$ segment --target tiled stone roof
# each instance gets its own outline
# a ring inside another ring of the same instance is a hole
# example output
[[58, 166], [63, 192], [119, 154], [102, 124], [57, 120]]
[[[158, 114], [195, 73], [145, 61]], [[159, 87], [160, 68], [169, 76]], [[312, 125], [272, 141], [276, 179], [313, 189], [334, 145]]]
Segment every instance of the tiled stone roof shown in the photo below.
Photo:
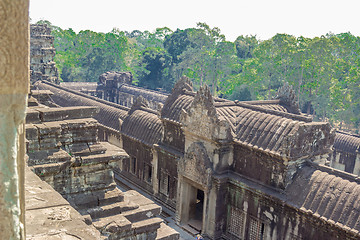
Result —
[[185, 95], [180, 95], [176, 98], [174, 98], [171, 94], [167, 100], [164, 105], [162, 110], [161, 115], [162, 118], [177, 122], [179, 123], [180, 121], [180, 115], [182, 110], [187, 110], [190, 106], [193, 100], [193, 96], [184, 94]]
[[163, 126], [157, 112], [148, 108], [148, 103], [146, 99], [141, 96], [139, 96], [128, 113], [128, 116], [124, 120], [121, 127], [121, 133], [136, 140], [148, 145], [152, 145], [159, 142], [163, 135]]
[[124, 134], [148, 145], [152, 145], [160, 141], [163, 134], [163, 126], [158, 116], [152, 112], [147, 109], [143, 108], [139, 108], [126, 117], [122, 125], [121, 130], [122, 134]]
[[338, 132], [340, 131], [336, 132], [334, 146], [335, 150], [338, 151], [354, 154], [355, 154], [360, 151], [360, 136], [353, 135], [343, 132]]
[[[279, 100], [244, 102], [235, 102], [218, 98], [209, 98], [209, 104], [213, 104], [218, 119], [224, 119], [228, 122], [233, 140], [244, 145], [280, 156], [290, 158], [295, 158], [300, 156], [304, 156], [310, 153], [318, 154], [316, 144], [311, 144], [309, 139], [317, 139], [327, 144], [329, 144], [331, 134], [327, 136], [320, 137], [321, 132], [325, 131], [328, 125], [324, 124], [313, 123], [311, 118], [305, 115], [288, 112], [286, 106], [282, 106]], [[183, 84], [173, 88], [173, 94], [169, 96], [165, 103], [161, 112], [161, 118], [180, 123], [182, 112], [188, 112], [192, 105], [194, 105], [194, 100], [199, 93], [192, 92], [183, 80]]]
[[349, 228], [356, 232], [360, 231], [360, 189], [359, 180], [350, 175], [344, 177], [339, 175], [348, 175], [345, 173], [338, 173], [330, 168], [317, 169], [311, 166], [307, 166], [299, 170], [292, 184], [286, 190], [288, 201], [293, 203], [301, 210], [305, 211], [326, 221], [334, 224], [341, 228]]
[[[312, 123], [310, 118], [306, 116], [261, 107], [266, 101], [261, 102], [261, 105], [243, 102], [235, 102], [218, 98], [213, 99], [209, 97], [209, 104], [214, 106], [216, 118], [220, 119], [224, 119], [229, 123], [232, 139], [241, 144], [289, 159], [307, 155], [307, 153], [319, 154], [317, 151], [317, 145], [322, 143], [329, 144], [329, 136], [318, 137], [326, 130], [327, 124], [322, 124]], [[53, 98], [56, 103], [62, 106], [74, 106], [78, 105], [97, 106], [100, 108], [100, 112], [95, 118], [102, 124], [116, 130], [120, 130], [125, 134], [145, 143], [150, 145], [160, 141], [163, 131], [160, 120], [156, 112], [145, 108], [146, 106], [139, 107], [134, 104], [134, 108], [128, 113], [129, 109], [109, 102], [86, 95], [67, 90], [47, 83], [41, 83], [38, 85], [54, 92]], [[191, 91], [191, 87], [187, 80], [183, 80], [175, 86], [173, 92], [166, 100], [161, 112], [161, 118], [180, 123], [181, 113], [188, 111], [197, 95]], [[317, 138], [319, 142], [313, 144], [307, 141]], [[119, 119], [123, 120], [123, 126], [120, 126]], [[273, 100], [268, 103], [273, 104], [279, 100]]]
[[96, 91], [98, 84], [97, 82], [62, 82], [61, 81], [60, 86], [63, 87], [78, 91]]
[[280, 100], [269, 100], [267, 101], [246, 101], [245, 103], [252, 105], [258, 106], [262, 108], [269, 109], [277, 111], [286, 112], [290, 113], [290, 112], [286, 107], [286, 106], [280, 104]]
[[119, 91], [133, 95], [137, 97], [137, 96], [141, 96], [148, 100], [149, 101], [156, 101], [160, 103], [164, 103], [166, 99], [168, 96], [169, 95], [161, 92], [146, 89], [132, 85], [126, 84], [122, 84], [119, 89]]
[[49, 90], [54, 93], [51, 97], [55, 103], [63, 107], [72, 106], [95, 106], [99, 107], [99, 112], [94, 118], [100, 123], [104, 125], [119, 131], [120, 127], [119, 119], [123, 119], [127, 116], [128, 108], [112, 103], [93, 97], [83, 94], [64, 88], [49, 83], [41, 82], [36, 83], [36, 87], [40, 89]]

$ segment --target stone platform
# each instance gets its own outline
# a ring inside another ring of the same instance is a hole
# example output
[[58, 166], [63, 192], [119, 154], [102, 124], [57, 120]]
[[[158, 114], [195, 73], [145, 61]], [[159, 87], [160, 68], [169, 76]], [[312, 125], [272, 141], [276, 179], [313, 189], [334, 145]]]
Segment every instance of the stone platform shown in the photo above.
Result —
[[[179, 238], [179, 234], [163, 224], [163, 220], [158, 217], [161, 212], [161, 207], [135, 191], [122, 192], [116, 185], [112, 169], [120, 163], [129, 157], [124, 150], [106, 142], [99, 142], [97, 136], [99, 124], [93, 117], [99, 111], [94, 107], [84, 107], [50, 108], [40, 105], [33, 101], [28, 109], [26, 132], [29, 173], [29, 184], [27, 192], [29, 196], [27, 203], [29, 224], [29, 239], [41, 239], [46, 238], [53, 233], [59, 239], [155, 239], [170, 240]], [[30, 174], [30, 170], [37, 174], [40, 179]], [[47, 226], [44, 232], [38, 224]], [[39, 182], [31, 183], [31, 179], [36, 178]], [[44, 193], [38, 189], [47, 189]]]
[[25, 201], [26, 210], [25, 214], [26, 222], [26, 239], [32, 240], [59, 239], [103, 239], [100, 234], [94, 226], [86, 224], [82, 215], [77, 211], [58, 193], [48, 184], [40, 179], [40, 178], [27, 167], [25, 173]]

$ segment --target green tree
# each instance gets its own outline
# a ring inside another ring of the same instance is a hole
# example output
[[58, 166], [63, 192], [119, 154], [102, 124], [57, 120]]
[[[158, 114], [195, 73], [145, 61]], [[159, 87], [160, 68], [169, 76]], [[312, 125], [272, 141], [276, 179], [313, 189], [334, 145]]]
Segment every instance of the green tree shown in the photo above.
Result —
[[153, 89], [162, 88], [166, 90], [170, 90], [173, 83], [169, 81], [169, 74], [168, 69], [171, 63], [171, 57], [164, 49], [151, 47], [146, 49], [143, 53], [142, 65], [144, 66], [145, 71], [139, 73], [140, 77], [139, 78], [139, 85], [146, 88]]

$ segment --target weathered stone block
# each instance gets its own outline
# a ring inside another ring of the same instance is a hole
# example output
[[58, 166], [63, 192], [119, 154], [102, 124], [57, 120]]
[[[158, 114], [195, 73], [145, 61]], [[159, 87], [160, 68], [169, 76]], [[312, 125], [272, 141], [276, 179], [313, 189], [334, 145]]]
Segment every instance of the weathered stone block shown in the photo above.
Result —
[[40, 117], [39, 112], [30, 108], [27, 109], [26, 118], [26, 123], [40, 123]]
[[40, 149], [40, 145], [38, 140], [28, 140], [27, 143], [27, 152], [30, 153], [31, 153]]
[[40, 149], [44, 149], [42, 150], [49, 149], [59, 149], [59, 148], [62, 144], [55, 138], [43, 138], [45, 139], [40, 139]]
[[153, 216], [157, 216], [161, 214], [161, 208], [159, 205], [155, 204], [146, 204], [148, 205], [141, 206], [135, 210], [129, 211], [123, 214], [129, 221], [134, 222], [147, 219], [153, 217]]
[[53, 175], [59, 173], [69, 165], [68, 161], [64, 163], [53, 163], [49, 164], [37, 165], [33, 166], [32, 169], [35, 173], [36, 174], [41, 177], [44, 176], [49, 175]]
[[68, 119], [72, 119], [87, 118], [94, 116], [97, 112], [97, 108], [95, 107], [67, 107], [63, 108], [48, 108], [38, 109], [40, 113], [40, 118], [42, 122], [59, 121]]
[[[150, 218], [152, 219], [148, 219], [141, 221], [133, 223], [132, 228], [134, 229], [135, 233], [136, 234], [140, 234], [146, 232], [156, 231], [160, 226], [160, 225], [163, 221], [162, 219], [158, 218]], [[155, 235], [156, 237], [156, 232]], [[149, 237], [148, 239], [150, 239]]]
[[56, 149], [52, 150], [51, 149], [49, 150], [44, 150], [38, 151], [28, 152], [29, 159], [28, 160], [28, 165], [30, 166], [35, 165], [39, 165], [51, 163], [57, 163], [66, 162], [71, 160], [71, 156], [66, 152], [65, 151], [60, 149], [61, 150]]
[[54, 123], [50, 124], [46, 124], [42, 123], [43, 124], [35, 124], [34, 127], [35, 125], [38, 129], [39, 133], [40, 136], [45, 135], [57, 135], [61, 134], [61, 129], [59, 124]]
[[31, 140], [38, 140], [38, 128], [32, 124], [26, 124], [26, 139]]
[[118, 233], [125, 232], [131, 229], [131, 222], [129, 221], [124, 217], [116, 215], [117, 216], [112, 216], [98, 220], [92, 224], [100, 231], [104, 234], [108, 233], [109, 234], [114, 233]]

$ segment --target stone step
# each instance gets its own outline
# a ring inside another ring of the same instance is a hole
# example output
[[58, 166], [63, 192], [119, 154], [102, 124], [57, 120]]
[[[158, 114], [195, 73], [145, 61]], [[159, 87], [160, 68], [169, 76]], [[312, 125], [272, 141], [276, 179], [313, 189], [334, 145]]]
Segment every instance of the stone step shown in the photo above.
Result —
[[157, 235], [156, 240], [178, 240], [180, 236], [180, 235], [177, 231], [172, 228], [168, 226], [164, 223], [162, 223], [161, 222], [160, 227], [157, 231]]
[[[100, 153], [105, 152], [104, 146], [98, 145], [97, 134], [97, 123], [96, 119], [87, 118], [83, 119], [76, 119], [57, 121], [37, 123], [30, 123], [26, 124], [26, 137], [29, 141], [30, 145], [30, 150], [45, 149], [55, 149], [64, 146], [68, 148], [74, 148], [73, 152], [79, 155], [88, 155], [92, 153]], [[34, 115], [34, 112], [29, 112], [30, 116]], [[90, 144], [95, 144], [92, 148]], [[85, 149], [85, 153], [81, 152]]]
[[39, 112], [31, 108], [27, 108], [26, 118], [26, 122], [27, 124], [34, 123], [38, 123], [42, 122], [40, 120], [40, 116]]
[[122, 191], [120, 189], [116, 188], [114, 190], [108, 191], [103, 194], [105, 195], [100, 195], [99, 198], [100, 206], [108, 205], [112, 203], [119, 202], [123, 202], [124, 200], [124, 195]]
[[61, 149], [48, 149], [50, 150], [46, 150], [32, 151], [28, 152], [29, 159], [28, 160], [28, 166], [40, 165], [66, 162], [71, 160], [71, 156], [68, 153]]
[[28, 99], [28, 105], [26, 106], [30, 107], [39, 106], [37, 99], [35, 99], [35, 98], [30, 96]]
[[122, 214], [121, 213], [135, 209], [139, 207], [138, 205], [131, 202], [123, 201], [124, 202], [120, 202], [107, 205], [103, 206], [99, 206], [92, 208], [88, 209], [87, 212], [91, 217], [93, 219], [97, 219], [115, 215]]
[[135, 222], [144, 220], [152, 217], [157, 216], [161, 214], [161, 207], [158, 205], [153, 203], [153, 204], [144, 205], [139, 207], [139, 208], [129, 211], [123, 213], [123, 217], [124, 216], [130, 221], [134, 223]]
[[31, 90], [31, 96], [38, 100], [41, 103], [51, 100], [51, 97], [53, 94], [51, 91], [47, 90]]
[[188, 221], [188, 225], [194, 229], [199, 232], [201, 232], [202, 228], [202, 222], [203, 221], [199, 220], [192, 219]]
[[42, 122], [56, 121], [69, 119], [73, 119], [90, 118], [96, 115], [99, 111], [97, 107], [81, 106], [77, 107], [73, 107], [51, 108], [46, 108], [36, 109], [38, 110], [40, 114], [40, 118]]
[[109, 239], [144, 239], [144, 232], [146, 235], [146, 239], [156, 239], [157, 231], [160, 227], [163, 220], [159, 218], [152, 218], [137, 222], [133, 224], [121, 215], [115, 215], [93, 221], [93, 225], [104, 235], [109, 237]]
[[102, 154], [106, 152], [106, 148], [102, 145], [103, 144], [97, 143], [90, 145], [86, 143], [76, 143], [74, 144], [68, 145], [66, 146], [66, 150], [73, 156], [86, 156], [98, 154]]
[[129, 231], [131, 228], [131, 222], [124, 217], [120, 215], [112, 215], [114, 216], [110, 216], [94, 220], [92, 223], [95, 228], [99, 230], [102, 234], [109, 234], [118, 232], [122, 232]]
[[157, 231], [160, 227], [160, 224], [164, 221], [160, 218], [156, 217], [154, 218], [147, 219], [140, 221], [136, 222], [132, 224], [132, 231], [134, 231], [137, 235], [141, 235], [143, 233], [147, 233], [148, 240], [149, 239], [156, 239]]
[[[94, 219], [92, 221], [93, 226], [97, 229], [104, 235], [109, 236], [109, 239], [126, 239], [132, 237], [136, 236], [140, 236], [146, 233], [146, 239], [155, 239], [157, 234], [157, 230], [160, 228], [160, 224], [164, 221], [161, 219], [156, 217], [154, 218], [149, 218], [139, 221], [133, 223], [126, 218], [123, 214], [117, 214], [100, 218]], [[169, 231], [167, 228], [162, 231], [162, 236], [164, 237], [168, 236], [173, 238], [167, 238], [170, 239], [176, 239], [176, 232]]]
[[119, 189], [115, 187], [116, 188], [109, 188], [109, 190], [105, 192], [106, 191], [90, 192], [91, 193], [78, 194], [69, 198], [67, 199], [72, 202], [80, 209], [86, 209], [95, 207], [99, 207], [119, 202], [123, 202], [124, 200], [124, 196], [123, 192]]
[[92, 165], [90, 164], [101, 164], [116, 161], [122, 160], [128, 156], [124, 154], [125, 153], [120, 151], [118, 152], [108, 152], [86, 156], [81, 157], [82, 161], [81, 160], [82, 164]]
[[62, 162], [58, 163], [53, 163], [47, 164], [35, 165], [29, 168], [33, 171], [34, 173], [40, 177], [42, 177], [50, 174], [52, 175], [58, 173], [59, 173], [64, 169], [71, 163], [69, 162]]
[[100, 191], [87, 193], [79, 194], [75, 194], [74, 196], [70, 196], [66, 199], [71, 202], [75, 204], [80, 210], [92, 208], [100, 206], [102, 206], [124, 201], [124, 196], [121, 190], [119, 190], [116, 186], [108, 189], [108, 191]]
[[140, 206], [151, 204], [155, 203], [150, 199], [145, 197], [138, 192], [134, 190], [129, 190], [125, 192], [124, 193], [125, 200], [128, 200], [136, 203]]
[[201, 233], [198, 231], [186, 224], [187, 225], [183, 225], [181, 226], [183, 230], [184, 230], [190, 234], [194, 236], [196, 236], [196, 235]]

